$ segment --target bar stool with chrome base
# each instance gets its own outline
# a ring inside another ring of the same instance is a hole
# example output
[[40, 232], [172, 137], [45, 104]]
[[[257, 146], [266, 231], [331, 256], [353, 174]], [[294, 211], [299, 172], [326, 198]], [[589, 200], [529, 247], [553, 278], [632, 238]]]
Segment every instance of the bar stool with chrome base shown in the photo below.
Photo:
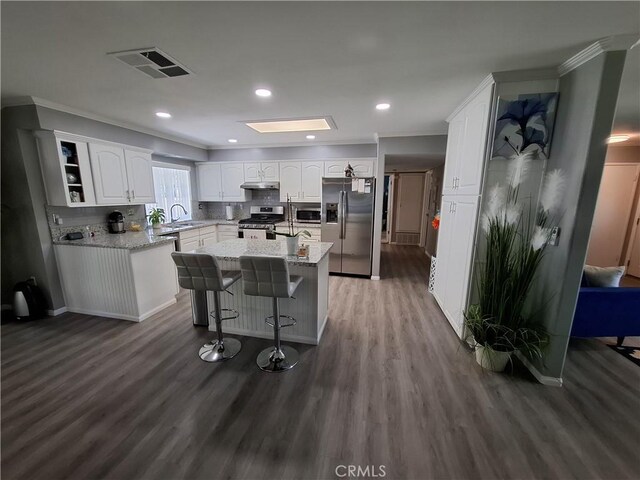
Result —
[[[236, 339], [223, 337], [221, 321], [237, 318], [239, 313], [235, 310], [220, 308], [220, 293], [228, 288], [241, 278], [241, 271], [222, 271], [215, 257], [207, 254], [173, 252], [171, 255], [177, 267], [179, 285], [186, 289], [205, 291], [212, 291], [214, 295], [214, 312], [210, 315], [215, 319], [217, 335], [217, 339], [211, 341], [200, 348], [199, 355], [202, 360], [208, 362], [220, 362], [234, 357], [241, 349], [241, 343]], [[230, 316], [222, 317], [222, 312], [232, 312]]]
[[[256, 361], [261, 370], [271, 372], [280, 372], [290, 369], [298, 363], [298, 352], [291, 347], [281, 345], [280, 336], [280, 328], [296, 325], [296, 320], [292, 317], [285, 315], [280, 315], [279, 308], [279, 298], [291, 298], [303, 279], [301, 276], [290, 276], [286, 258], [273, 256], [241, 256], [240, 260], [243, 282], [243, 288], [245, 295], [271, 297], [273, 301], [273, 316], [267, 317], [264, 322], [274, 327], [274, 346], [263, 350], [259, 354]], [[280, 318], [290, 319], [288, 324], [280, 324]]]

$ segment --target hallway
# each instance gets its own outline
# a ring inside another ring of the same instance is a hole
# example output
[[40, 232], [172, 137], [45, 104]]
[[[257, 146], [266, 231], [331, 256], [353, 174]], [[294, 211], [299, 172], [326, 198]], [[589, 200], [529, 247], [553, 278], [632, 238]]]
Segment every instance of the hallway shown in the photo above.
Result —
[[300, 479], [335, 478], [336, 465], [384, 465], [387, 478], [636, 478], [638, 470], [637, 441], [640, 428], [638, 387], [640, 369], [613, 351], [597, 351], [587, 345], [569, 352], [564, 388], [541, 387], [528, 374], [500, 375], [482, 371], [471, 355], [462, 347], [426, 289], [428, 259], [414, 247], [383, 245], [382, 281], [335, 276], [330, 278], [330, 319], [319, 347], [297, 345], [301, 355], [299, 366], [282, 375], [267, 375], [256, 368], [255, 356], [269, 341], [244, 337], [240, 356], [224, 364], [212, 365], [199, 361], [197, 349], [213, 334], [191, 326], [188, 298], [182, 295], [178, 304], [139, 324], [69, 313], [42, 321], [2, 326], [2, 471], [4, 479], [172, 478], [283, 478]]

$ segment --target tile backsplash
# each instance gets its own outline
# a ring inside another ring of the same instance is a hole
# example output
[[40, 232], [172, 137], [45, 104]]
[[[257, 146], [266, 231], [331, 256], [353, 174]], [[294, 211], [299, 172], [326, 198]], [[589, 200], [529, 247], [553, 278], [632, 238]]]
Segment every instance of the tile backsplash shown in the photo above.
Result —
[[[80, 231], [84, 233], [91, 232], [98, 234], [108, 234], [107, 217], [112, 211], [117, 210], [124, 215], [126, 228], [132, 220], [146, 228], [145, 205], [124, 205], [122, 206], [109, 206], [81, 207], [73, 208], [69, 207], [47, 206], [46, 208], [48, 225], [52, 238], [57, 239], [71, 232]], [[232, 205], [234, 213], [233, 219], [249, 218], [251, 206], [268, 205], [287, 205], [280, 201], [279, 190], [255, 190], [252, 194], [252, 200], [247, 202], [199, 202], [195, 200], [191, 202], [191, 214], [193, 220], [222, 219], [226, 218], [226, 205]], [[53, 218], [55, 214], [62, 221], [61, 225], [56, 224]], [[320, 204], [299, 204], [298, 206], [316, 207]]]

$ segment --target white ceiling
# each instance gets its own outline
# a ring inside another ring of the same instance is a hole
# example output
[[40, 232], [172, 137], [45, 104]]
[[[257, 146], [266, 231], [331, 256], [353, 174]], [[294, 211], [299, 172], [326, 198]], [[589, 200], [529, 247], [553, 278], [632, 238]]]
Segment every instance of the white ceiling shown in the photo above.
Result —
[[[238, 138], [237, 146], [310, 143], [299, 133], [261, 135], [245, 126], [239, 120], [332, 115], [338, 130], [317, 133], [315, 143], [372, 142], [376, 135], [446, 134], [445, 118], [489, 72], [557, 65], [598, 38], [639, 31], [640, 2], [445, 2], [431, 3], [409, 2], [227, 2], [2, 2], [2, 103], [14, 97], [34, 96], [119, 122], [214, 147], [227, 146], [227, 138]], [[108, 52], [156, 46], [195, 72], [193, 76], [155, 81], [104, 55]], [[629, 123], [638, 115], [638, 102], [619, 111]], [[252, 92], [259, 87], [272, 88], [274, 95], [268, 99], [257, 98]], [[637, 99], [638, 71], [631, 75], [636, 84], [622, 93]], [[393, 104], [390, 110], [378, 113], [373, 106], [382, 100]], [[154, 112], [165, 109], [174, 115], [170, 120], [157, 119]]]

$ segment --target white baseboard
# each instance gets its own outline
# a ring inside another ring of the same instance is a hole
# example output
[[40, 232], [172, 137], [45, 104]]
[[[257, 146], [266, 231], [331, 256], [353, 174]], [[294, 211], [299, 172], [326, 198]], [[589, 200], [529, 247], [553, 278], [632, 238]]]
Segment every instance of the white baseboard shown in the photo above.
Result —
[[521, 361], [540, 383], [544, 385], [558, 387], [562, 387], [563, 383], [562, 378], [558, 377], [553, 377], [544, 375], [523, 355], [519, 352], [516, 352], [516, 357]]
[[371, 280], [379, 281], [380, 280], [380, 276], [371, 276]]
[[[258, 332], [248, 329], [236, 328], [223, 325], [223, 333], [243, 336], [254, 337], [273, 340], [273, 332]], [[318, 340], [307, 337], [293, 335], [289, 335], [285, 333], [280, 333], [281, 340], [290, 342], [314, 345], [318, 345]], [[215, 331], [215, 325], [210, 325], [209, 330], [211, 331]]]
[[147, 312], [146, 312], [139, 317], [139, 321], [142, 321], [148, 318], [166, 308], [172, 305], [177, 303], [177, 301], [175, 297], [174, 298], [158, 306]]
[[57, 316], [61, 314], [66, 313], [68, 310], [66, 306], [60, 308], [52, 310], [47, 310], [47, 314], [50, 316]]

